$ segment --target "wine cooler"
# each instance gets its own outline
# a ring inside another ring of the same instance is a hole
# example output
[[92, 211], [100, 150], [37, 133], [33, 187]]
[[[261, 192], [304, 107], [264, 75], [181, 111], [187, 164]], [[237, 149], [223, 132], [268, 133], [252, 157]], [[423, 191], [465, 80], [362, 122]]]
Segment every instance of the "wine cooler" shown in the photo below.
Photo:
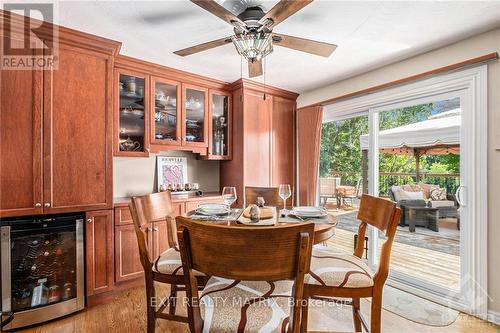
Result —
[[12, 218], [5, 218], [0, 220], [0, 228], [1, 306], [2, 313], [13, 313], [13, 320], [2, 329], [8, 330], [31, 325], [60, 317], [84, 308], [84, 277], [83, 214], [60, 214], [62, 215]]

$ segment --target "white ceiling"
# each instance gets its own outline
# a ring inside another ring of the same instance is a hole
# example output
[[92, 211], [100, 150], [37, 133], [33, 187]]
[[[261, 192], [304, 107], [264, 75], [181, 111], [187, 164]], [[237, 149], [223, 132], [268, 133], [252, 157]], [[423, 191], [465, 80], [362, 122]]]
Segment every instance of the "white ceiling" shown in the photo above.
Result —
[[[312, 3], [276, 27], [274, 31], [295, 36], [337, 44], [338, 48], [328, 59], [280, 47], [267, 57], [266, 72], [266, 83], [298, 92], [302, 92], [326, 85], [386, 64], [397, 61], [496, 27], [500, 25], [500, 1], [441, 2], [419, 1], [386, 2], [376, 1], [327, 1], [317, 0]], [[58, 1], [58, 24], [123, 42], [122, 54], [231, 82], [241, 78], [241, 61], [232, 44], [185, 57], [176, 56], [173, 51], [197, 44], [231, 35], [233, 28], [220, 19], [188, 1]], [[227, 8], [237, 13], [241, 8], [240, 2], [260, 3], [266, 12], [278, 1], [240, 0], [218, 0]], [[242, 76], [247, 77], [247, 67], [244, 63]]]

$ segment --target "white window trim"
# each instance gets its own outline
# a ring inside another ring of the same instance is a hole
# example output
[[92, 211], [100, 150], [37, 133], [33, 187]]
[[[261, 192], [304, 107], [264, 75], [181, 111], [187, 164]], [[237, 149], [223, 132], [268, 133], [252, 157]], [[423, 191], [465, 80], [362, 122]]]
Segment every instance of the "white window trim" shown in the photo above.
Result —
[[[470, 248], [466, 250], [471, 269], [470, 275], [474, 282], [471, 286], [469, 304], [463, 310], [484, 319], [488, 319], [487, 272], [487, 226], [488, 222], [487, 211], [487, 73], [487, 64], [441, 75], [351, 99], [334, 103], [324, 106], [323, 115], [324, 122], [353, 117], [373, 109], [383, 108], [392, 104], [428, 98], [430, 96], [440, 95], [460, 91], [464, 93], [471, 109], [471, 117], [467, 120], [472, 122], [471, 128], [475, 139], [471, 146], [471, 154], [474, 158], [473, 174], [467, 195], [476, 198], [474, 207], [470, 208], [471, 233], [466, 241]], [[372, 194], [377, 177], [374, 177], [374, 170], [370, 168], [369, 173], [370, 179], [375, 179], [370, 188]], [[439, 301], [435, 294], [427, 293], [427, 297], [432, 300]], [[371, 138], [371, 146], [377, 138]], [[373, 118], [369, 122], [373, 127]], [[459, 303], [455, 303], [457, 307], [461, 307]], [[374, 114], [370, 112], [370, 119]], [[371, 161], [371, 166], [375, 162]]]

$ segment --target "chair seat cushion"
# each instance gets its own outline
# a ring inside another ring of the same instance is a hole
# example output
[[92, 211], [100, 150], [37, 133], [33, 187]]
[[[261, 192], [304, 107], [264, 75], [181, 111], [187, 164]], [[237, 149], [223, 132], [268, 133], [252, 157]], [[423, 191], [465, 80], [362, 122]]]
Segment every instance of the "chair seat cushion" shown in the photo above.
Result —
[[236, 281], [212, 276], [201, 294], [201, 313], [204, 320], [203, 332], [286, 332], [289, 324], [290, 306], [289, 301], [294, 281], [276, 281], [272, 282], [260, 281]]
[[[178, 275], [182, 276], [183, 274], [182, 263], [180, 253], [178, 247], [174, 247], [166, 250], [154, 261], [153, 266], [153, 271], [164, 274], [173, 275]], [[204, 275], [204, 274], [194, 271], [195, 275]]]
[[315, 246], [313, 249], [310, 272], [305, 277], [305, 283], [334, 287], [357, 288], [372, 287], [374, 274], [368, 266], [359, 258], [353, 255], [322, 246]]

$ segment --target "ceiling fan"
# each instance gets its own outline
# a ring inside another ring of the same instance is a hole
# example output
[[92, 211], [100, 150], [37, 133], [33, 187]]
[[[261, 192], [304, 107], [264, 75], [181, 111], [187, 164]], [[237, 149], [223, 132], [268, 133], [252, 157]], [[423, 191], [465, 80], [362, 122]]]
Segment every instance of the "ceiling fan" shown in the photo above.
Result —
[[239, 54], [248, 60], [249, 77], [254, 77], [262, 75], [263, 71], [262, 64], [262, 59], [273, 51], [273, 45], [289, 48], [316, 55], [326, 57], [330, 56], [337, 46], [332, 44], [281, 34], [273, 32], [273, 28], [286, 19], [312, 2], [314, 0], [280, 0], [272, 9], [265, 13], [261, 7], [253, 5], [245, 9], [242, 13], [236, 16], [214, 0], [190, 0], [195, 4], [215, 15], [230, 24], [234, 27], [234, 35], [200, 44], [173, 52], [181, 56], [186, 56], [227, 44], [232, 42], [235, 46]]

